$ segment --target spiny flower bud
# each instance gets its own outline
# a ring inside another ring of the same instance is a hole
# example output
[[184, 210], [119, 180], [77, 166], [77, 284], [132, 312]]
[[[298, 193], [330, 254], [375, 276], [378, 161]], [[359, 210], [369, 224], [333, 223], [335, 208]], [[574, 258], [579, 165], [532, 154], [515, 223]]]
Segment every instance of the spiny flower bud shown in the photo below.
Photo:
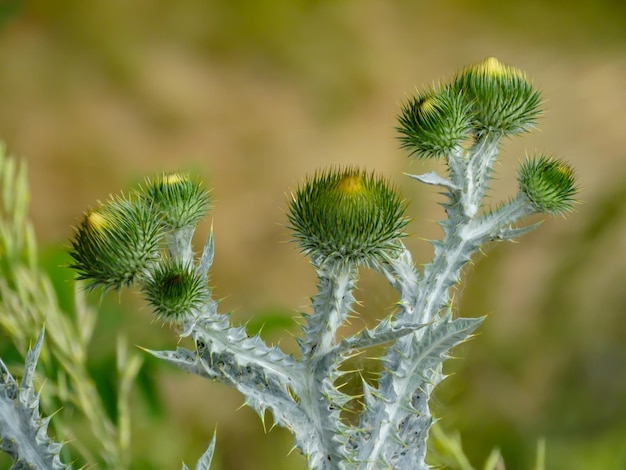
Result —
[[455, 94], [446, 89], [438, 91], [432, 90], [425, 93], [419, 93], [413, 97], [409, 101], [402, 109], [399, 119], [400, 126], [396, 129], [400, 132], [401, 147], [409, 150], [411, 156], [415, 156], [419, 158], [438, 158], [460, 146], [467, 137], [470, 129], [470, 107], [461, 94]]
[[161, 238], [162, 222], [152, 211], [139, 201], [133, 201], [119, 197], [112, 199], [107, 203], [87, 212], [81, 223], [76, 229], [71, 245], [70, 254], [75, 262], [70, 266], [78, 271], [77, 279], [88, 280], [88, 288], [92, 289], [101, 285], [106, 290], [114, 288], [119, 289], [133, 284], [159, 256], [159, 243]]
[[475, 65], [467, 67], [456, 77], [451, 85], [451, 90], [462, 95], [471, 104], [474, 115], [474, 126], [479, 133], [496, 131], [505, 134], [517, 134], [528, 130], [533, 127], [541, 111], [540, 107], [541, 101], [539, 92], [535, 90], [522, 71], [501, 63], [496, 59], [491, 57]]
[[325, 262], [370, 265], [387, 257], [397, 246], [397, 241], [405, 235], [401, 231], [408, 221], [404, 214], [406, 206], [395, 188], [391, 187], [387, 181], [381, 177], [357, 168], [349, 167], [342, 169], [332, 169], [318, 172], [312, 177], [307, 179], [291, 198], [288, 217], [294, 237], [303, 253], [307, 254], [317, 265]]
[[525, 194], [536, 211], [554, 215], [564, 215], [571, 211], [576, 200], [574, 198], [578, 191], [576, 184], [574, 170], [564, 161], [541, 155], [540, 157], [527, 158], [518, 171], [518, 180], [521, 192]]
[[209, 194], [201, 185], [191, 180], [187, 174], [181, 173], [165, 173], [146, 181], [146, 186], [141, 194], [148, 205], [151, 205], [162, 214], [165, 226], [170, 229], [178, 229], [196, 225], [208, 212], [210, 205]]
[[209, 297], [209, 292], [206, 279], [192, 265], [171, 259], [165, 259], [152, 269], [150, 275], [143, 284], [142, 291], [146, 299], [154, 309], [154, 314], [156, 318], [173, 322], [180, 321], [184, 316], [188, 315], [205, 304]]

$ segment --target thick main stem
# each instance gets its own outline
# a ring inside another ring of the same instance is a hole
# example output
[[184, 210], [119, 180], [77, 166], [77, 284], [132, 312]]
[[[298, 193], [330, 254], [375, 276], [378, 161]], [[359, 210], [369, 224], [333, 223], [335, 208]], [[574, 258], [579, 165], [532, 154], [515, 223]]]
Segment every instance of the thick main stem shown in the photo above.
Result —
[[310, 463], [312, 468], [326, 469], [337, 468], [341, 459], [338, 447], [337, 435], [344, 433], [345, 427], [340, 420], [340, 411], [343, 406], [342, 394], [334, 387], [334, 379], [338, 377], [337, 332], [349, 315], [354, 298], [352, 294], [357, 276], [356, 266], [331, 266], [318, 269], [319, 291], [313, 302], [314, 311], [307, 319], [308, 325], [304, 328], [306, 341], [301, 344], [304, 368], [308, 373], [306, 388], [300, 392], [301, 405], [320, 437], [322, 448], [326, 450], [326, 455], [320, 456]]

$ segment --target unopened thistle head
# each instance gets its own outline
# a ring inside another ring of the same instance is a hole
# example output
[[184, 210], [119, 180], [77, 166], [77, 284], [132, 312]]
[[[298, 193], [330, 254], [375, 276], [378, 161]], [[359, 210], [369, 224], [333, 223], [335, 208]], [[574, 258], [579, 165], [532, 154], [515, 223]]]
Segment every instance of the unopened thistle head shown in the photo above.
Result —
[[180, 261], [169, 259], [165, 259], [155, 266], [143, 284], [142, 291], [146, 299], [152, 306], [154, 310], [154, 314], [157, 319], [167, 320], [171, 322], [178, 322], [187, 315], [191, 315], [205, 304], [209, 297], [209, 292], [206, 277], [197, 272], [193, 265], [186, 264]]
[[165, 173], [147, 180], [142, 195], [148, 205], [160, 212], [163, 217], [164, 225], [168, 228], [173, 230], [196, 225], [208, 212], [210, 205], [209, 193], [198, 183], [192, 180], [186, 173]]
[[141, 202], [118, 197], [86, 213], [81, 223], [76, 229], [71, 245], [70, 254], [75, 262], [70, 266], [78, 271], [77, 279], [88, 280], [88, 288], [102, 287], [106, 290], [114, 288], [119, 289], [133, 284], [158, 257], [162, 226], [161, 218], [157, 216]]
[[397, 129], [400, 134], [401, 147], [407, 149], [411, 155], [420, 158], [437, 158], [445, 155], [461, 145], [468, 136], [468, 132], [471, 128], [470, 113], [470, 106], [461, 94], [452, 93], [446, 89], [441, 90], [430, 90], [425, 93], [419, 93], [415, 96], [410, 98], [409, 102], [402, 108]]
[[306, 180], [293, 196], [290, 204], [288, 217], [294, 236], [302, 251], [309, 256], [314, 263], [319, 264], [328, 262], [343, 264], [373, 264], [384, 259], [397, 249], [397, 241], [405, 234], [401, 231], [408, 221], [404, 214], [406, 205], [402, 200], [397, 190], [390, 185], [384, 178], [354, 167], [340, 169], [331, 169], [318, 172]]
[[554, 215], [564, 215], [571, 211], [576, 202], [575, 197], [578, 191], [576, 183], [575, 173], [569, 163], [543, 155], [539, 157], [527, 158], [518, 171], [518, 179], [520, 190], [528, 199], [536, 211]]
[[490, 57], [479, 63], [466, 68], [459, 74], [455, 78], [450, 86], [451, 90], [462, 95], [472, 107], [473, 113], [473, 123], [477, 133], [488, 132], [499, 132], [503, 134], [517, 134], [528, 130], [533, 127], [540, 112], [541, 101], [539, 92], [535, 90], [523, 71], [501, 63], [497, 59]]

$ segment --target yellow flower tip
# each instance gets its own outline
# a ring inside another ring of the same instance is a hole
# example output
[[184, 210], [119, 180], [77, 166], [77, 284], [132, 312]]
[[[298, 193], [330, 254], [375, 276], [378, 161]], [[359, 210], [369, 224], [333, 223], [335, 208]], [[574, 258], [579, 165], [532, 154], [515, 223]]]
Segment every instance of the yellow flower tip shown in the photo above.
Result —
[[573, 176], [573, 169], [563, 162], [558, 162], [555, 168], [556, 171], [561, 175], [568, 178]]
[[101, 213], [96, 210], [91, 210], [86, 214], [85, 219], [85, 225], [88, 230], [94, 232], [100, 232], [108, 226], [108, 221], [106, 217]]
[[477, 65], [477, 69], [488, 75], [497, 76], [505, 75], [508, 71], [508, 67], [503, 64], [497, 59], [494, 57], [488, 57]]
[[361, 175], [357, 173], [346, 173], [339, 181], [337, 186], [340, 194], [348, 196], [351, 196], [363, 193], [365, 189]]
[[526, 81], [526, 76], [524, 72], [516, 68], [504, 64], [494, 57], [489, 57], [484, 60], [475, 66], [475, 70], [480, 73], [493, 78], [511, 76], [515, 76]]
[[419, 110], [422, 115], [426, 115], [435, 111], [436, 107], [435, 108], [434, 100], [432, 96], [426, 96], [421, 102], [419, 106]]
[[172, 173], [168, 174], [164, 174], [163, 177], [163, 183], [169, 185], [173, 185], [186, 180], [187, 178], [186, 176], [180, 173]]

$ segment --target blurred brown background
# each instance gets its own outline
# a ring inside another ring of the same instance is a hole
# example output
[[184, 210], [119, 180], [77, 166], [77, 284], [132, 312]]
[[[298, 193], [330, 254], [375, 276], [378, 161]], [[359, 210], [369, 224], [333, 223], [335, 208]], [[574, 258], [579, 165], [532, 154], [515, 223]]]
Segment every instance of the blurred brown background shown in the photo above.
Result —
[[[583, 203], [568, 220], [552, 219], [518, 243], [494, 245], [465, 272], [467, 281], [456, 294], [460, 315], [490, 315], [477, 338], [456, 351], [460, 359], [447, 367], [456, 374], [440, 389], [435, 405], [445, 428], [461, 430], [469, 455], [477, 466], [494, 446], [501, 447], [510, 470], [530, 468], [537, 438], [547, 439], [548, 469], [626, 469], [626, 167], [626, 7], [622, 1], [564, 2], [314, 0], [135, 0], [0, 0], [0, 138], [29, 164], [33, 221], [43, 249], [43, 259], [63, 292], [72, 274], [58, 267], [68, 261], [61, 249], [82, 212], [96, 201], [162, 170], [187, 169], [199, 174], [211, 189], [215, 204], [211, 219], [199, 228], [199, 244], [214, 223], [217, 252], [212, 274], [216, 295], [239, 321], [285, 318], [284, 324], [271, 332], [271, 339], [293, 350], [297, 310], [305, 310], [315, 290], [315, 274], [291, 243], [284, 224], [287, 195], [306, 174], [322, 166], [352, 163], [376, 169], [398, 183], [411, 203], [410, 245], [419, 264], [429, 261], [432, 248], [422, 240], [440, 236], [434, 221], [442, 217], [436, 192], [407, 180], [401, 172], [423, 172], [433, 167], [407, 160], [395, 139], [395, 118], [408, 92], [452, 76], [461, 67], [492, 55], [527, 72], [544, 94], [546, 112], [536, 133], [505, 142], [491, 196], [494, 203], [515, 194], [515, 168], [527, 152], [550, 152], [571, 162], [578, 172]], [[266, 435], [259, 421], [234, 392], [147, 360], [135, 399], [133, 468], [167, 469], [195, 461], [218, 425], [216, 469], [304, 468], [285, 431], [275, 429]], [[105, 393], [114, 336], [123, 330], [133, 343], [154, 349], [176, 347], [175, 334], [153, 323], [135, 294], [128, 293], [105, 304], [93, 347], [95, 376]], [[368, 321], [389, 312], [395, 300], [380, 277], [364, 272], [360, 292], [363, 318]]]

